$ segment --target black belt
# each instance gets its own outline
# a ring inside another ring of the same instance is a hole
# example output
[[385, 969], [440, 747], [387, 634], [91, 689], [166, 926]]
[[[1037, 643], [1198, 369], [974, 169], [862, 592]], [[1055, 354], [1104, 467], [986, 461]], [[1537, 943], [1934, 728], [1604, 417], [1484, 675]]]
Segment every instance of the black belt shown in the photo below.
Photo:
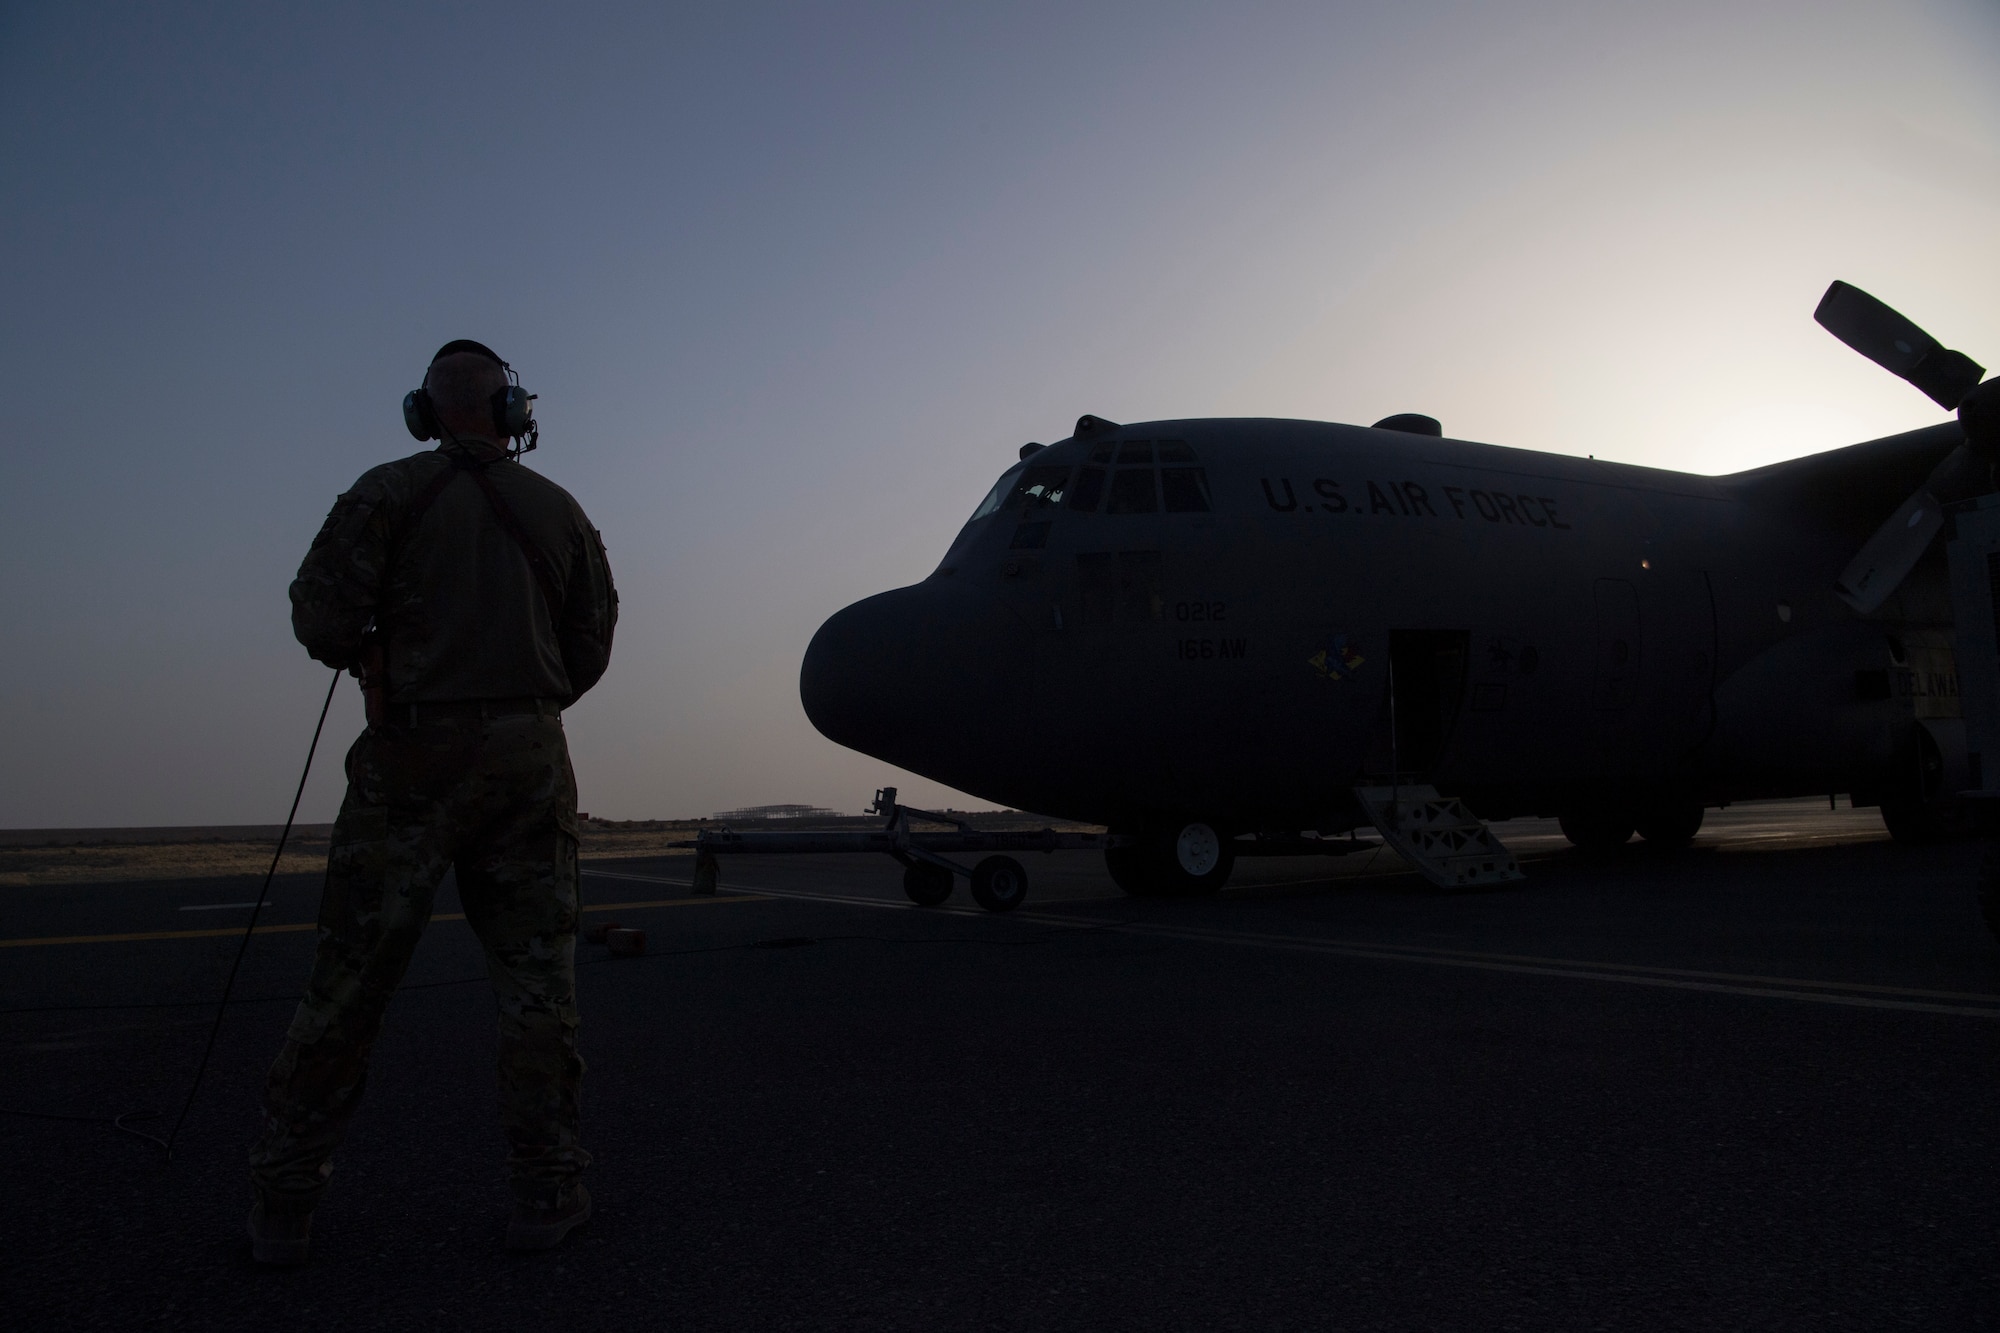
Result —
[[560, 717], [560, 701], [532, 696], [518, 697], [416, 702], [390, 705], [390, 717], [397, 724], [414, 729], [421, 722], [474, 719], [481, 720], [507, 716], [536, 715]]

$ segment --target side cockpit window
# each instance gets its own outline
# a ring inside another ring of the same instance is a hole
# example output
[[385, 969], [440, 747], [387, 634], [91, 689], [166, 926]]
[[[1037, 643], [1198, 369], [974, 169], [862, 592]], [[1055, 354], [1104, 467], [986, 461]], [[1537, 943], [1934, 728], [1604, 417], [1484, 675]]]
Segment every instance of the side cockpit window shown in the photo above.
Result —
[[1043, 466], [1027, 468], [1009, 502], [1008, 508], [1033, 509], [1043, 507], [1054, 507], [1060, 504], [1064, 495], [1071, 469], [1066, 466]]
[[998, 511], [1013, 491], [1016, 483], [1026, 466], [1025, 462], [1018, 463], [1003, 474], [972, 514], [971, 519], [976, 520], [986, 517]]

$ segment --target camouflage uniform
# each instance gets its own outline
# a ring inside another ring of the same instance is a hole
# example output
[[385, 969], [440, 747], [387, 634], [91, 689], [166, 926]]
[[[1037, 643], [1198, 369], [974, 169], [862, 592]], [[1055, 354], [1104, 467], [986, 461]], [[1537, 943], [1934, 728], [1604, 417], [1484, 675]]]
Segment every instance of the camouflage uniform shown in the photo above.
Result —
[[[443, 449], [375, 469], [338, 501], [292, 588], [295, 630], [315, 657], [339, 667], [357, 660], [362, 628], [378, 619], [389, 643], [390, 720], [363, 733], [347, 755], [348, 790], [333, 833], [312, 978], [266, 1084], [267, 1130], [250, 1154], [253, 1180], [266, 1197], [304, 1209], [324, 1194], [335, 1149], [356, 1110], [387, 1002], [403, 977], [446, 869], [455, 867], [467, 921], [483, 944], [500, 1012], [499, 1097], [516, 1195], [529, 1204], [550, 1200], [590, 1162], [578, 1141], [582, 1061], [578, 1054], [573, 950], [578, 917], [576, 792], [559, 710], [596, 682], [608, 658], [616, 601], [600, 542], [573, 501], [557, 487], [494, 453], [450, 456]], [[478, 487], [443, 472], [469, 459], [502, 486], [509, 519], [501, 522]], [[510, 526], [536, 544], [531, 559], [505, 529]]]

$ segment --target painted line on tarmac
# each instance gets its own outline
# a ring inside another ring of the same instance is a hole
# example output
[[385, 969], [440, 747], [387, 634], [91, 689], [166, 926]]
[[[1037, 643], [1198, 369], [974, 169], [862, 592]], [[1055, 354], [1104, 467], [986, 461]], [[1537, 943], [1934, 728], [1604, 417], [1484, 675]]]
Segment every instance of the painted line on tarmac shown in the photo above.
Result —
[[[243, 935], [242, 927], [208, 929], [0, 939], [0, 948], [110, 943], [226, 937]], [[726, 894], [710, 897], [668, 899], [583, 906], [583, 912], [631, 911], [732, 902], [755, 901], [765, 896], [754, 891], [739, 892], [733, 890]], [[317, 922], [259, 925], [251, 933], [258, 935], [293, 933], [317, 930]], [[429, 918], [433, 922], [466, 920], [463, 913], [440, 913]]]
[[[1749, 977], [1735, 983], [1697, 979], [1709, 973], [1677, 974], [1678, 969], [1643, 969], [1638, 965], [1600, 963], [1578, 960], [1504, 961], [1505, 956], [1488, 957], [1412, 947], [1316, 940], [1186, 928], [1104, 922], [1101, 928], [1201, 942], [1230, 943], [1292, 951], [1510, 973], [1610, 982], [1658, 988], [1792, 1000], [1852, 1007], [1930, 1013], [2000, 1020], [2000, 994], [1915, 991], [1842, 982]], [[1858, 993], [1863, 991], [1945, 995], [1977, 1003], [1951, 1004]]]
[[[1507, 973], [1558, 977], [1717, 994], [1730, 994], [1843, 1006], [2000, 1020], [2000, 994], [1930, 990], [1859, 983], [1712, 972], [1628, 964], [1451, 950], [1356, 941], [1324, 940], [1251, 932], [1182, 927], [1035, 912], [1008, 913], [1011, 920], [1211, 943]], [[875, 908], [977, 917], [992, 915], [981, 910], [948, 906], [925, 908], [884, 899], [732, 885], [732, 890], [765, 896]], [[586, 871], [603, 877], [676, 884], [690, 881]]]
[[1832, 989], [1871, 994], [1962, 1001], [2000, 1006], [2000, 993], [1949, 991], [1853, 982], [1719, 972], [1639, 964], [1571, 960], [1531, 956], [1429, 948], [1424, 946], [1376, 945], [1361, 943], [1357, 947], [1523, 964], [1562, 967], [1578, 967], [1652, 975], [1768, 986]]

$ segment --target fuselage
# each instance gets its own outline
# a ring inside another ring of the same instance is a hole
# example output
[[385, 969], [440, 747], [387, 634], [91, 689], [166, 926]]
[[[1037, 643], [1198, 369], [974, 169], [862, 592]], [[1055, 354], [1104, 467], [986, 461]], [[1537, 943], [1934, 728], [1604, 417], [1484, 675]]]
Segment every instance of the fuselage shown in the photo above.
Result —
[[1945, 615], [1929, 567], [1876, 619], [1860, 620], [1833, 594], [1832, 577], [1854, 550], [1853, 528], [1747, 483], [1370, 428], [1288, 420], [1232, 419], [1102, 425], [1032, 454], [1004, 476], [927, 580], [850, 606], [823, 625], [802, 667], [801, 695], [815, 726], [835, 741], [1000, 804], [1120, 826], [1166, 817], [1200, 818], [1241, 830], [1341, 826], [1354, 785], [1391, 772], [1426, 778], [1493, 816], [1550, 812], [1579, 791], [1670, 792], [1710, 804], [1752, 796], [1849, 791], [1871, 800], [1913, 762], [1914, 726], [1948, 733], [1955, 715]]

